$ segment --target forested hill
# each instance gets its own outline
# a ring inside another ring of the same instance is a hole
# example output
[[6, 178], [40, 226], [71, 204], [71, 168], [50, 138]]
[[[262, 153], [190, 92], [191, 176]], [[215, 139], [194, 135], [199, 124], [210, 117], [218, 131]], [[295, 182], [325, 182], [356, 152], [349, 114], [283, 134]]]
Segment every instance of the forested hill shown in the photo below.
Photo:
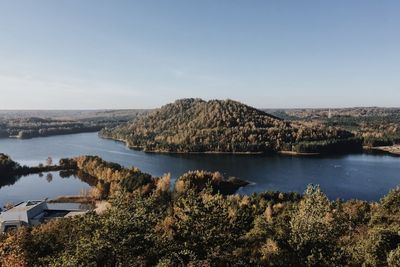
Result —
[[167, 152], [226, 152], [230, 153], [247, 152], [271, 152], [282, 151], [327, 153], [332, 152], [346, 152], [350, 150], [361, 149], [360, 140], [355, 139], [351, 133], [334, 127], [325, 127], [318, 124], [295, 122], [287, 122], [265, 112], [232, 100], [216, 100], [206, 101], [199, 99], [181, 99], [121, 126], [111, 129], [105, 129], [99, 133], [102, 137], [125, 141], [129, 147], [142, 149], [146, 151]]

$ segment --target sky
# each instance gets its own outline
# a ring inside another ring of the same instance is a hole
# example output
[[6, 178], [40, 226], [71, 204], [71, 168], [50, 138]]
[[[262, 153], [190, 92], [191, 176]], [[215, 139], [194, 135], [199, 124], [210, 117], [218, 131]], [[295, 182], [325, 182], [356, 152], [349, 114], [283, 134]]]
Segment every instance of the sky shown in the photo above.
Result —
[[206, 99], [233, 99], [260, 108], [348, 107], [353, 106], [400, 106], [400, 1], [342, 0], [329, 1], [241, 0], [159, 0], [127, 1], [84, 0], [25, 0], [14, 1], [0, 0], [0, 109], [104, 109], [155, 108], [180, 98], [195, 97]]

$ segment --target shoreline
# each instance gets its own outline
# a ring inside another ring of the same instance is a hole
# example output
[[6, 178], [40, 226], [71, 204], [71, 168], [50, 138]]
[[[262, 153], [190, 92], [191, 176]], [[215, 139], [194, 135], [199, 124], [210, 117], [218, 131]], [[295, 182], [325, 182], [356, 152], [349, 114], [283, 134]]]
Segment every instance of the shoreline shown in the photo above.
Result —
[[257, 155], [270, 154], [274, 154], [276, 153], [261, 152], [263, 151], [255, 152], [232, 152], [214, 151], [194, 152], [167, 151], [157, 150], [146, 150], [142, 147], [138, 146], [130, 146], [127, 142], [126, 140], [101, 136], [99, 134], [99, 138], [110, 140], [117, 142], [123, 143], [126, 147], [132, 150], [141, 151], [146, 153], [157, 154], [209, 154], [215, 154], [236, 155]]
[[71, 195], [70, 195], [62, 195], [58, 196], [49, 200], [48, 199], [48, 203], [73, 203], [88, 204], [92, 203], [96, 201], [92, 196]]
[[393, 156], [398, 157], [400, 157], [400, 145], [391, 145], [393, 146], [388, 146], [370, 147], [364, 147], [364, 150], [369, 151], [375, 152], [382, 153]]
[[73, 170], [73, 168], [69, 167], [67, 167], [56, 164], [57, 165], [41, 166], [21, 166], [17, 169], [11, 172], [6, 173], [7, 175], [20, 176], [24, 176], [33, 174], [44, 173], [62, 171], [66, 171]]
[[287, 151], [279, 151], [276, 153], [283, 155], [301, 156], [320, 156], [321, 154], [322, 153], [312, 152], [303, 152]]
[[[157, 154], [161, 154], [180, 155], [184, 154], [193, 155], [209, 154], [222, 155], [272, 155], [295, 156], [320, 156], [324, 153], [314, 152], [307, 152], [285, 151], [285, 150], [265, 152], [260, 151], [258, 152], [231, 152], [215, 151], [193, 152], [166, 151], [154, 150], [144, 150], [144, 148], [139, 146], [130, 146], [126, 140], [108, 137], [103, 136], [99, 135], [99, 138], [110, 140], [117, 142], [123, 143], [126, 147], [132, 150], [141, 151], [146, 153]], [[351, 152], [349, 153], [343, 153], [346, 154], [352, 154]]]
[[4, 137], [0, 137], [0, 139], [6, 139], [23, 140], [27, 140], [39, 138], [43, 138], [50, 137], [68, 135], [76, 134], [89, 133], [93, 133], [101, 131], [99, 130], [95, 129], [97, 130], [86, 130], [74, 132], [65, 132], [54, 134], [40, 135], [36, 135], [28, 137], [22, 137], [22, 138], [17, 135], [12, 135]]
[[84, 204], [91, 205], [92, 207], [92, 211], [98, 214], [101, 214], [111, 207], [110, 201], [106, 200], [100, 200], [90, 196], [70, 195], [62, 195], [64, 196], [59, 196], [55, 198], [48, 200], [48, 203], [52, 204], [63, 203]]
[[[175, 151], [177, 152], [168, 151], [148, 150], [138, 149], [136, 150], [140, 150], [146, 153], [157, 154], [207, 154], [226, 155], [258, 155], [269, 154], [266, 152], [226, 152], [214, 151], [194, 152], [181, 152]], [[128, 146], [128, 148], [134, 149], [136, 148], [132, 148]]]
[[231, 152], [215, 151], [193, 152], [166, 151], [154, 150], [144, 150], [144, 148], [139, 146], [130, 146], [127, 142], [126, 140], [108, 137], [103, 136], [99, 135], [99, 138], [102, 138], [107, 140], [111, 140], [125, 144], [126, 147], [132, 150], [141, 151], [146, 152], [144, 153], [161, 154], [204, 154], [227, 155], [280, 155], [303, 156], [320, 156], [321, 154], [322, 153], [312, 152], [308, 152], [310, 153], [305, 152], [285, 151], [277, 151], [265, 152], [261, 151], [255, 152]]

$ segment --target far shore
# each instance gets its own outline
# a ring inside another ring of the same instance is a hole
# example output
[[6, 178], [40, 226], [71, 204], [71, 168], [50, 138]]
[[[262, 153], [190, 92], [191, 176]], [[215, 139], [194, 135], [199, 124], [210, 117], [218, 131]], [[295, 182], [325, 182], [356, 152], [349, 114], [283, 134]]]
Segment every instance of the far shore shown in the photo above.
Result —
[[27, 140], [37, 138], [42, 138], [56, 136], [69, 135], [73, 134], [92, 133], [99, 132], [100, 129], [83, 129], [73, 132], [69, 132], [67, 131], [63, 132], [59, 132], [51, 134], [47, 134], [43, 135], [39, 134], [26, 137], [22, 137], [18, 135], [13, 135], [0, 137], [0, 139], [8, 139]]

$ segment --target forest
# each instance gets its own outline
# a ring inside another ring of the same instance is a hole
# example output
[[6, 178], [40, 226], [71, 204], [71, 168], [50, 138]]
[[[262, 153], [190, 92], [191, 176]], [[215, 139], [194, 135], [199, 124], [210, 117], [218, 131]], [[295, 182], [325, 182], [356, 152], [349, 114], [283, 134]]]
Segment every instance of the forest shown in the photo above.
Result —
[[362, 140], [350, 132], [336, 127], [324, 125], [312, 122], [286, 121], [262, 111], [232, 100], [214, 100], [206, 101], [199, 99], [181, 99], [129, 122], [116, 127], [103, 129], [100, 133], [101, 137], [124, 141], [129, 147], [151, 152], [176, 152], [183, 153], [200, 152], [255, 153], [274, 153], [280, 151], [288, 151], [304, 153], [346, 153], [362, 150]]
[[[14, 232], [0, 234], [0, 266], [211, 266], [400, 266], [400, 188], [394, 188], [378, 202], [369, 202], [358, 200], [329, 200], [317, 185], [309, 185], [303, 194], [279, 192], [268, 192], [240, 195], [229, 192], [221, 193], [222, 181], [231, 181], [237, 185], [236, 179], [226, 179], [219, 173], [196, 171], [185, 174], [171, 187], [170, 176], [154, 177], [134, 168], [126, 169], [117, 164], [104, 161], [98, 157], [84, 156], [73, 159], [62, 159], [59, 165], [68, 168], [77, 168], [105, 182], [116, 183], [106, 197], [112, 206], [101, 214], [92, 212], [82, 216], [55, 220], [38, 226], [20, 228]], [[9, 158], [1, 161], [8, 166]]]
[[[20, 111], [0, 111], [0, 138], [10, 137], [23, 139], [56, 135], [101, 131], [99, 136], [123, 141], [133, 148], [139, 148], [147, 151], [170, 152], [227, 152], [232, 153], [289, 151], [303, 153], [346, 153], [361, 150], [361, 146], [368, 147], [400, 145], [400, 109], [371, 107], [324, 109], [264, 109], [260, 111], [231, 100], [223, 101], [215, 100], [206, 102], [199, 99], [182, 99], [156, 110], [112, 110]], [[181, 108], [184, 114], [176, 114]], [[187, 118], [195, 120], [191, 122]]]
[[327, 126], [338, 127], [349, 131], [359, 138], [363, 140], [363, 145], [368, 147], [383, 146], [389, 146], [397, 144], [400, 144], [400, 108], [362, 107], [358, 108], [347, 108], [325, 109], [310, 109], [266, 110], [276, 116], [294, 121], [313, 122], [323, 124]]
[[74, 111], [70, 110], [68, 111], [0, 111], [0, 138], [12, 138], [27, 139], [37, 137], [43, 137], [57, 135], [70, 134], [88, 132], [95, 132], [99, 131], [105, 127], [114, 127], [120, 124], [128, 121], [147, 111], [144, 110], [136, 110], [84, 111]]

